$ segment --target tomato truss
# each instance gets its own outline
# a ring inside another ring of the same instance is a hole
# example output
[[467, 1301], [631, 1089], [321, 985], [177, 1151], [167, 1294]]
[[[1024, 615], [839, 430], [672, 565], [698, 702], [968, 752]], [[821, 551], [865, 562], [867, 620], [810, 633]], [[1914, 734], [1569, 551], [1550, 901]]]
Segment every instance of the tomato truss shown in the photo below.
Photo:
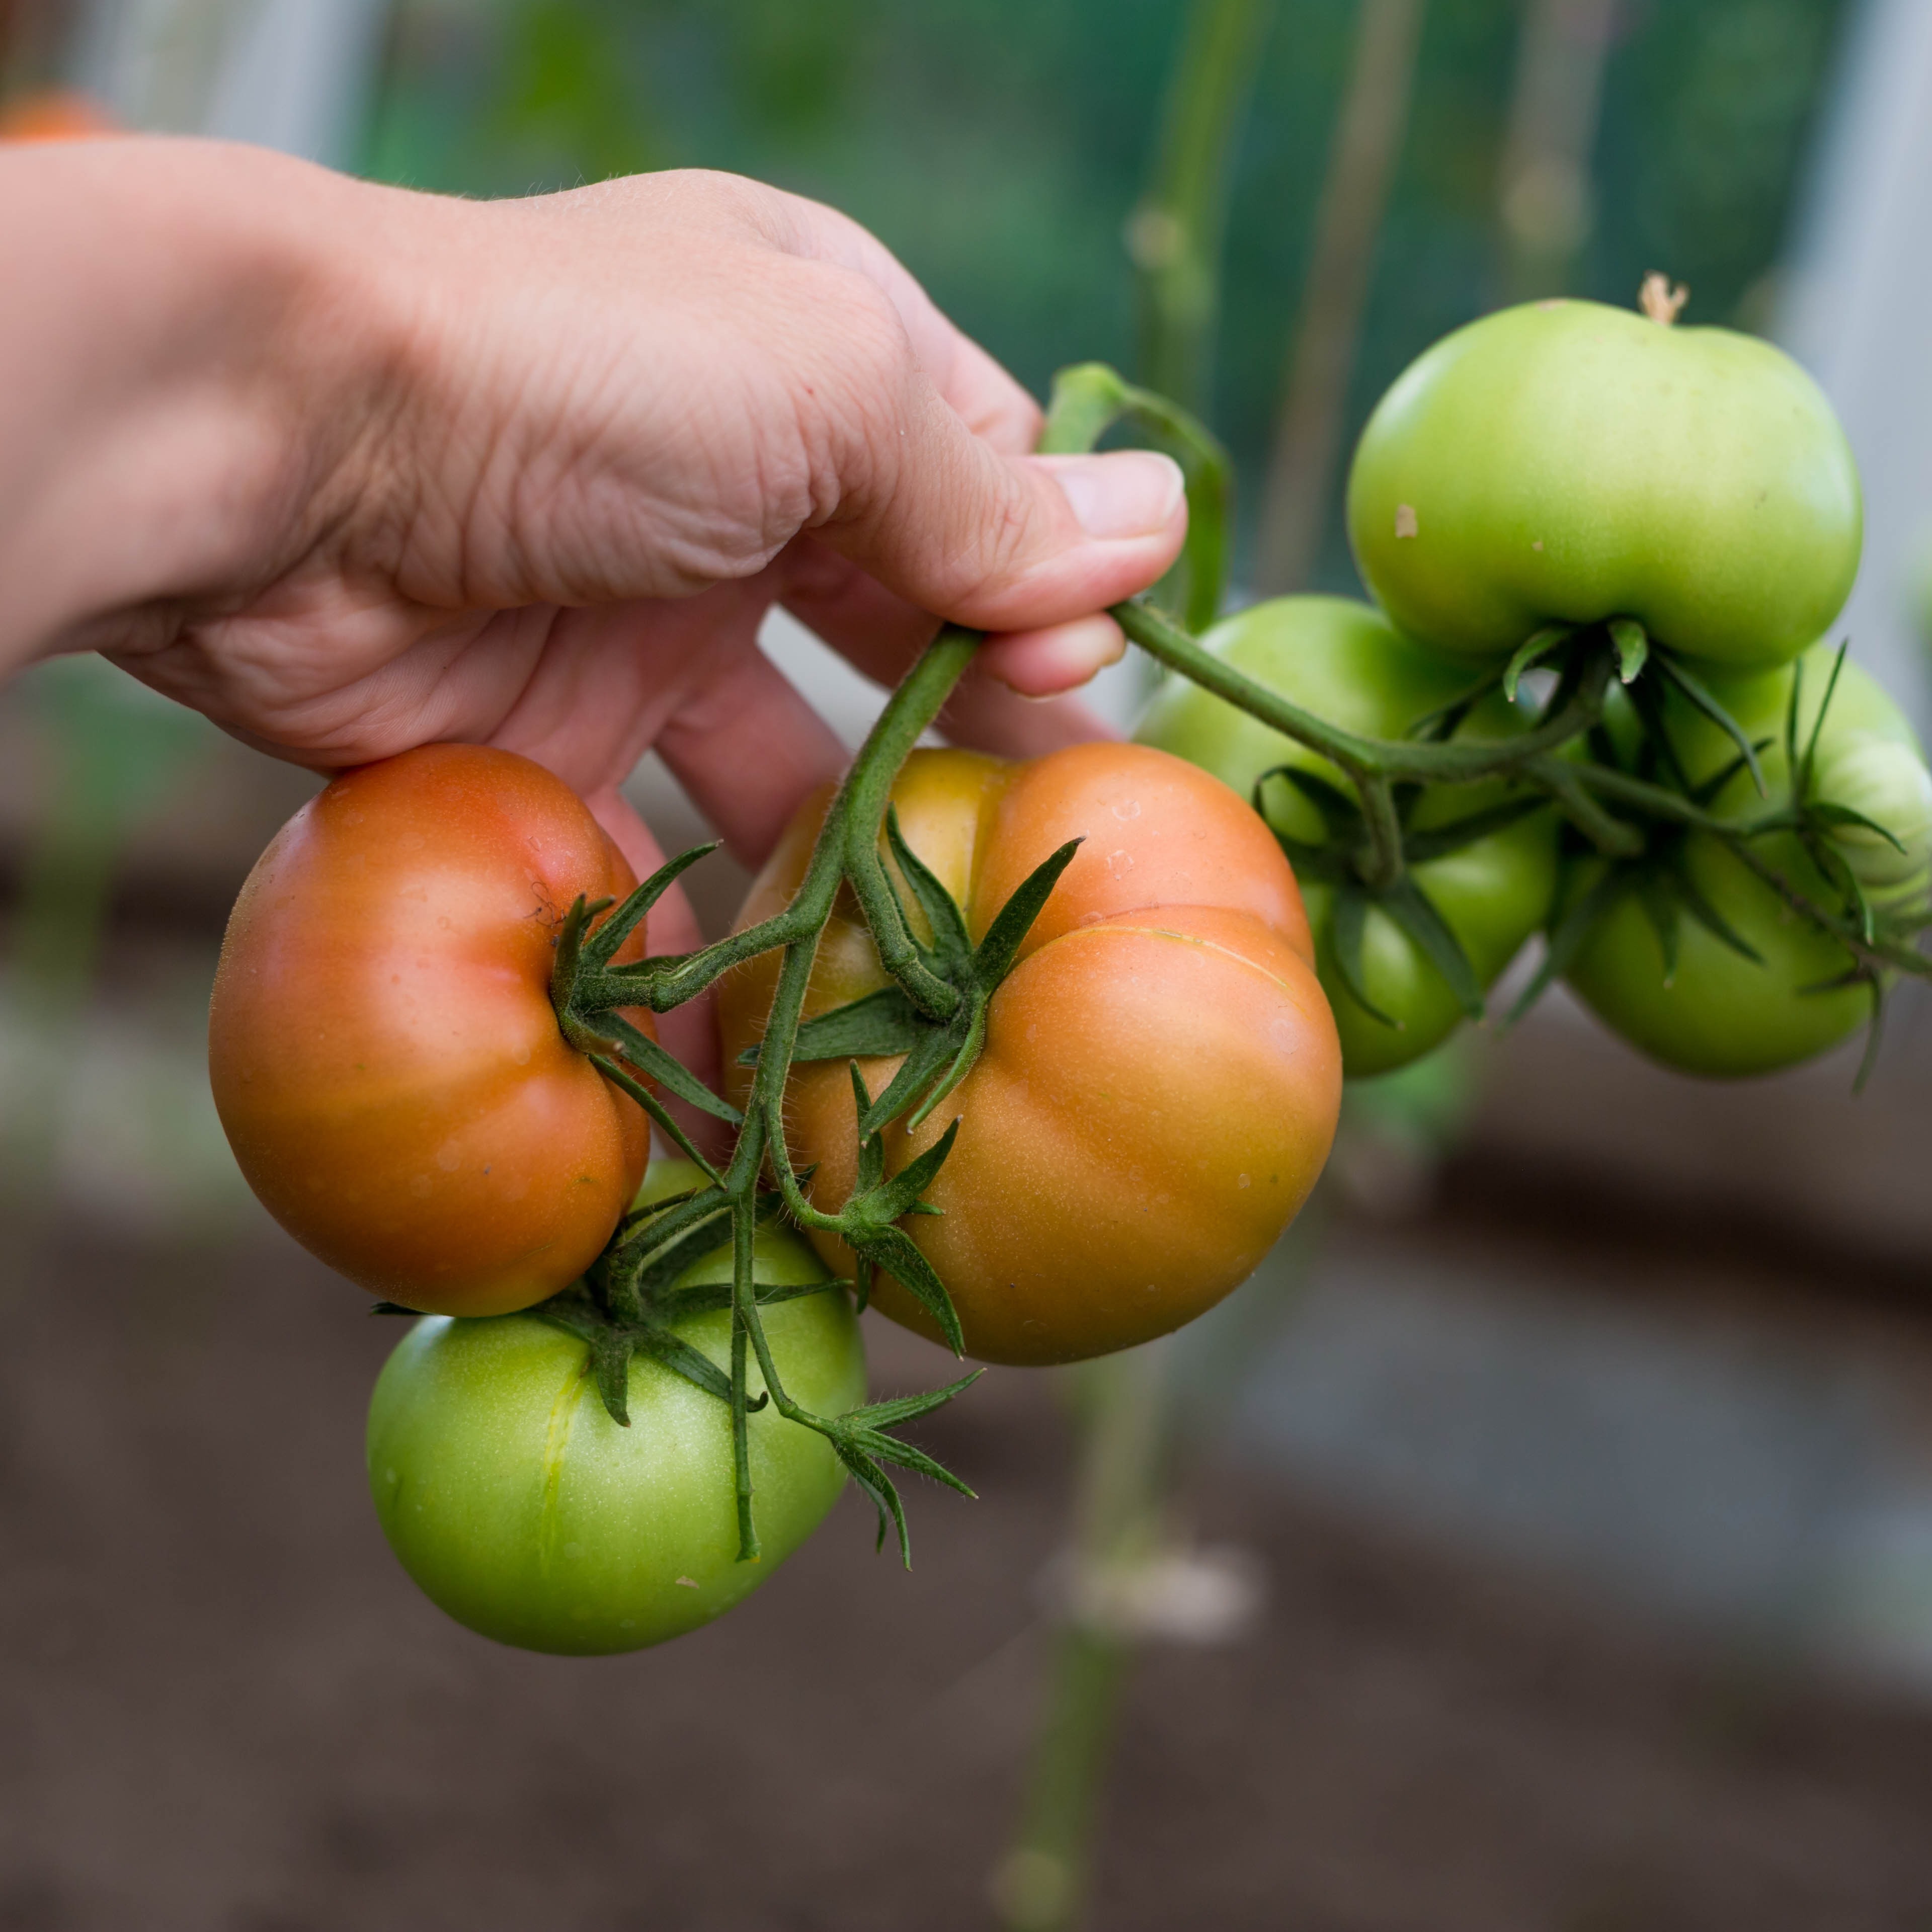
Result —
[[[904, 1285], [958, 1351], [961, 1330], [944, 1284], [899, 1223], [933, 1208], [924, 1197], [953, 1146], [952, 1130], [894, 1177], [885, 1174], [882, 1128], [905, 1113], [924, 1120], [965, 1077], [984, 1038], [986, 1006], [1074, 850], [1063, 846], [1018, 889], [976, 947], [950, 896], [911, 851], [888, 806], [894, 779], [973, 659], [979, 636], [946, 626], [892, 694], [832, 801], [799, 891], [782, 914], [692, 953], [614, 966], [616, 950], [677, 876], [713, 847], [674, 858], [619, 906], [577, 904], [560, 934], [553, 995], [565, 1034], [640, 1104], [704, 1172], [706, 1186], [628, 1216], [585, 1281], [536, 1311], [586, 1340], [608, 1406], [622, 1421], [628, 1364], [643, 1352], [731, 1405], [740, 1558], [759, 1554], [746, 1427], [752, 1359], [778, 1412], [826, 1437], [906, 1550], [904, 1511], [887, 1465], [965, 1487], [926, 1454], [888, 1432], [950, 1400], [974, 1380], [830, 1418], [810, 1413], [785, 1392], [764, 1335], [760, 1309], [783, 1294], [755, 1285], [753, 1247], [760, 1224], [778, 1211], [851, 1247], [862, 1298], [877, 1268]], [[1390, 741], [1346, 731], [1233, 669], [1192, 634], [1217, 612], [1226, 562], [1228, 463], [1214, 440], [1181, 412], [1094, 364], [1062, 374], [1040, 447], [1046, 453], [1085, 451], [1123, 422], [1183, 464], [1192, 508], [1189, 544], [1167, 584], [1112, 612], [1128, 636], [1162, 664], [1329, 760], [1341, 782], [1284, 766], [1257, 784], [1288, 784], [1317, 808], [1327, 835], [1319, 844], [1281, 838], [1294, 865], [1336, 887], [1340, 969], [1361, 1004], [1359, 933], [1370, 905], [1385, 908], [1474, 1012], [1482, 1000], [1467, 957], [1410, 872], [1549, 803], [1610, 869], [1557, 925], [1530, 998], [1558, 973], [1589, 919], [1628, 891], [1652, 910], [1669, 957], [1680, 911], [1747, 951], [1692, 884], [1677, 855], [1691, 832], [1718, 839], [1801, 918], [1843, 945], [1846, 982], [1870, 986], [1876, 1019], [1890, 975], [1932, 976], [1913, 939], [1926, 919], [1876, 911], [1829, 838], [1834, 828], [1892, 835], [1859, 813], [1810, 796], [1819, 727], [1800, 753], [1796, 677], [1786, 730], [1792, 797], [1749, 820], [1718, 816], [1712, 801], [1741, 770], [1765, 790], [1760, 751], [1690, 669], [1629, 619], [1544, 630], [1455, 701]], [[675, 1008], [748, 959], [772, 951], [782, 958], [744, 1112], [718, 1099], [622, 1016], [622, 1008]], [[851, 1060], [861, 1148], [853, 1192], [836, 1214], [814, 1207], [792, 1165], [783, 1123], [785, 1082], [794, 1064]], [[843, 888], [851, 890], [893, 986], [807, 1022], [802, 1014], [818, 940]], [[1736, 742], [1733, 764], [1698, 785], [1685, 780], [1661, 718], [1664, 694], [1674, 693]], [[1520, 679], [1538, 666], [1550, 674], [1550, 689], [1530, 728], [1500, 741], [1458, 739], [1472, 709], [1496, 688], [1514, 700]], [[1522, 787], [1521, 797], [1425, 830], [1408, 823], [1419, 788], [1501, 780]], [[729, 1376], [673, 1333], [694, 1294], [733, 1315]], [[733, 1125], [737, 1139], [722, 1168], [704, 1159], [646, 1081]], [[717, 1244], [721, 1219], [730, 1222], [734, 1271], [729, 1288], [669, 1292], [686, 1261]], [[1756, 848], [1770, 832], [1794, 834], [1832, 890], [1830, 904], [1796, 885]], [[1606, 701], [1620, 682], [1643, 729], [1643, 751], [1621, 760], [1604, 728]], [[901, 1054], [901, 1068], [876, 1097], [859, 1077], [858, 1058]], [[921, 939], [884, 860], [889, 851], [931, 934]]]

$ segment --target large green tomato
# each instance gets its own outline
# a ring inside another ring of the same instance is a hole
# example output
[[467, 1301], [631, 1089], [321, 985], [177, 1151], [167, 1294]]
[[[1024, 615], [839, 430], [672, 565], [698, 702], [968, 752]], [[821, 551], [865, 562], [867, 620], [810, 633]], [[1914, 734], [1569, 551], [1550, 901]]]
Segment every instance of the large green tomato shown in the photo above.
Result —
[[[532, 1315], [482, 1318], [429, 1317], [415, 1324], [381, 1372], [372, 1400], [366, 1443], [370, 1488], [386, 1536], [413, 1580], [448, 1614], [505, 1644], [550, 1653], [598, 1654], [634, 1650], [682, 1634], [713, 1618], [746, 1595], [818, 1525], [841, 1491], [844, 1472], [824, 1438], [767, 1408], [749, 1418], [751, 1466], [762, 1561], [739, 1563], [729, 1408], [721, 1400], [640, 1354], [629, 1368], [628, 1429], [613, 1422], [598, 1396], [584, 1342]], [[763, 1322], [787, 1391], [817, 1413], [836, 1415], [865, 1400], [865, 1358], [856, 1318], [844, 1290], [834, 1288], [766, 1307]], [[767, 1227], [758, 1237], [756, 1280], [781, 1286], [825, 1282], [827, 1273], [808, 1244], [790, 1232]], [[728, 1372], [730, 1317], [724, 1310], [686, 1318], [676, 1332]], [[653, 1164], [639, 1199], [658, 1198], [697, 1184], [698, 1172], [682, 1162]], [[679, 1288], [730, 1280], [729, 1242], [680, 1276]], [[764, 1385], [754, 1360], [752, 1399]]]
[[1722, 328], [1678, 328], [1592, 302], [1556, 300], [1512, 308], [1462, 328], [1424, 352], [1389, 389], [1364, 429], [1348, 483], [1348, 527], [1363, 578], [1399, 628], [1442, 650], [1475, 661], [1505, 656], [1546, 624], [1634, 617], [1663, 645], [1716, 665], [1768, 669], [1790, 661], [1826, 631], [1844, 605], [1858, 566], [1862, 532], [1860, 489], [1850, 446], [1824, 396], [1796, 363], [1766, 343]]
[[[1870, 991], [1862, 986], [1810, 992], [1840, 977], [1853, 962], [1844, 947], [1791, 913], [1772, 890], [1708, 835], [1691, 833], [1677, 843], [1675, 855], [1708, 907], [1763, 958], [1761, 964], [1740, 955], [1684, 906], [1681, 896], [1628, 891], [1592, 926], [1564, 976], [1586, 1004], [1618, 1034], [1659, 1060], [1682, 1070], [1712, 1076], [1752, 1076], [1796, 1063], [1836, 1045], [1870, 1016]], [[1835, 830], [1833, 840], [1875, 908], [1923, 903], [1932, 872], [1932, 781], [1909, 724], [1889, 696], [1856, 665], [1845, 664], [1818, 740], [1810, 796], [1856, 810], [1892, 830], [1905, 851], [1857, 826]], [[1760, 749], [1769, 800], [1760, 800], [1748, 774], [1737, 772], [1712, 802], [1718, 814], [1744, 822], [1789, 800], [1792, 781], [1784, 734], [1794, 668], [1772, 673], [1711, 679], [1710, 688]], [[1664, 702], [1666, 726], [1693, 785], [1714, 776], [1737, 756], [1730, 739], [1673, 692]], [[1840, 897], [1791, 835], [1771, 834], [1757, 844], [1762, 856], [1814, 902], [1835, 908]], [[1821, 646], [1801, 660], [1800, 755], [1830, 682], [1832, 653]], [[1636, 722], [1619, 694], [1609, 715], [1612, 735], [1627, 763], [1637, 741]], [[1604, 876], [1599, 862], [1579, 865], [1565, 884], [1565, 904], [1574, 904]], [[1676, 970], [1667, 968], [1658, 918], [1676, 930]]]
[[[1265, 602], [1222, 622], [1203, 640], [1206, 648], [1256, 680], [1334, 724], [1365, 735], [1399, 740], [1412, 723], [1456, 699], [1469, 686], [1468, 673], [1409, 642], [1369, 605], [1340, 598], [1302, 596]], [[1317, 949], [1317, 969], [1334, 1012], [1348, 1076], [1379, 1074], [1412, 1060], [1441, 1042], [1462, 1018], [1462, 1009], [1439, 970], [1385, 911], [1371, 907], [1363, 931], [1361, 974], [1364, 991], [1394, 1026], [1373, 1016], [1350, 994], [1335, 958], [1334, 887], [1304, 874], [1300, 880]], [[1547, 915], [1556, 880], [1556, 826], [1550, 812], [1539, 810], [1451, 854], [1412, 867], [1414, 879], [1460, 942], [1481, 986], [1490, 986]], [[1192, 760], [1248, 797], [1263, 773], [1289, 764], [1346, 787], [1340, 772], [1327, 760], [1187, 681], [1175, 677], [1156, 697], [1138, 733], [1142, 740]], [[1437, 829], [1509, 800], [1508, 784], [1493, 781], [1476, 785], [1428, 788], [1414, 800], [1406, 823], [1415, 832]], [[1268, 815], [1276, 830], [1302, 843], [1320, 843], [1324, 828], [1315, 805], [1278, 782], [1264, 794]], [[1526, 720], [1497, 694], [1484, 702], [1461, 729], [1464, 739], [1496, 739], [1523, 729]]]

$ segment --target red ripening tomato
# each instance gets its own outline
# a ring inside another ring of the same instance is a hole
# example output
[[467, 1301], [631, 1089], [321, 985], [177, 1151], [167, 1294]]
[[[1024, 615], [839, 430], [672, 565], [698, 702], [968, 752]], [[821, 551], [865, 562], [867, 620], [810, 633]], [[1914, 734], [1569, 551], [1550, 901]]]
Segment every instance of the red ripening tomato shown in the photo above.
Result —
[[[1263, 822], [1223, 783], [1162, 751], [1113, 743], [1081, 745], [1022, 764], [958, 750], [914, 752], [892, 794], [907, 842], [956, 899], [975, 944], [1018, 886], [1065, 841], [1084, 838], [988, 1004], [985, 1051], [964, 1082], [915, 1130], [902, 1118], [884, 1132], [886, 1172], [898, 1172], [959, 1118], [959, 1138], [926, 1197], [941, 1213], [902, 1222], [951, 1292], [969, 1354], [998, 1363], [1043, 1364], [1080, 1359], [1141, 1343], [1187, 1322], [1247, 1278], [1298, 1210], [1326, 1161], [1340, 1106], [1340, 1051], [1293, 873]], [[827, 1211], [848, 1199], [856, 1176], [856, 1104], [844, 1061], [800, 1064], [788, 1083], [785, 1116], [794, 1160], [816, 1166], [811, 1195]], [[890, 983], [848, 894], [820, 938], [805, 1011], [809, 1018]], [[797, 889], [830, 800], [823, 792], [802, 808], [746, 900], [741, 926], [780, 910]], [[776, 953], [752, 960], [720, 982], [719, 1010], [728, 1067], [762, 1033], [778, 968]], [[883, 1312], [931, 1336], [938, 1330], [909, 1293], [881, 1273], [873, 1292]], [[870, 1092], [880, 1094], [900, 1063], [881, 1058], [860, 1063]], [[814, 1236], [830, 1264], [848, 1275], [853, 1263], [842, 1243]]]
[[[210, 1030], [211, 1084], [225, 1131], [250, 1186], [281, 1225], [309, 1250], [370, 1292], [428, 1312], [486, 1316], [530, 1306], [570, 1284], [596, 1257], [631, 1202], [648, 1158], [649, 1121], [562, 1034], [549, 994], [556, 928], [577, 898], [621, 899], [636, 884], [628, 866], [575, 794], [539, 765], [506, 751], [438, 744], [344, 773], [289, 821], [251, 872], [231, 916], [214, 986]], [[642, 926], [617, 953], [618, 963], [643, 956]], [[626, 1016], [654, 1037], [649, 1015]]]

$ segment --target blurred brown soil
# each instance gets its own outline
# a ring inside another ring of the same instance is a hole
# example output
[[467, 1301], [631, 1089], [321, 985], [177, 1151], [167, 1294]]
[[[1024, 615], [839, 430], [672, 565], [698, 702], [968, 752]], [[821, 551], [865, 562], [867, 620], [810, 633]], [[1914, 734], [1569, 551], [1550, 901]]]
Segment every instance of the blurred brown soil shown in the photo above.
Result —
[[[872, 1557], [868, 1515], [853, 1502], [747, 1606], [694, 1639], [628, 1659], [561, 1661], [501, 1650], [448, 1623], [414, 1593], [385, 1550], [362, 1492], [358, 1431], [369, 1379], [396, 1331], [270, 1232], [205, 1254], [148, 1253], [68, 1228], [23, 1281], [14, 1250], [0, 1400], [0, 1932], [946, 1932], [988, 1925], [985, 1878], [1010, 1820], [1042, 1655], [1035, 1582], [1054, 1537], [1067, 1445], [1049, 1384], [1000, 1370], [922, 1436], [981, 1490], [976, 1506], [928, 1491], [914, 1498], [915, 1571]], [[1252, 1474], [1225, 1474], [1196, 1496], [1202, 1532], [1258, 1548], [1274, 1582], [1263, 1627], [1225, 1650], [1152, 1650], [1136, 1672], [1106, 1812], [1096, 1932], [1292, 1928], [1294, 1932], [1863, 1932], [1932, 1928], [1932, 1710], [1714, 1652], [1552, 1588], [1370, 1534]], [[895, 1333], [875, 1337], [879, 1384], [918, 1387], [943, 1364]]]

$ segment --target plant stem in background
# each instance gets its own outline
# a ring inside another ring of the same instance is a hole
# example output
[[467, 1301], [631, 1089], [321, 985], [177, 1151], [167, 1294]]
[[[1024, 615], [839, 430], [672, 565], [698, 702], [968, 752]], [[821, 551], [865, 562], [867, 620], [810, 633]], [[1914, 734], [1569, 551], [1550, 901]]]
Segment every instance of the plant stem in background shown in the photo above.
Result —
[[1572, 266], [1594, 224], [1589, 166], [1600, 120], [1604, 79], [1617, 0], [1532, 0], [1524, 22], [1500, 178], [1501, 213], [1505, 251], [1503, 281], [1505, 300], [1514, 303], [1565, 292]]
[[1304, 588], [1315, 568], [1326, 527], [1352, 368], [1387, 202], [1406, 128], [1424, 22], [1426, 0], [1361, 0], [1350, 76], [1337, 123], [1266, 480], [1254, 572], [1256, 590], [1268, 596]]
[[[1058, 1932], [1076, 1924], [1085, 1892], [1091, 1831], [1133, 1633], [1118, 1612], [1122, 1583], [1157, 1557], [1166, 1492], [1162, 1451], [1172, 1408], [1165, 1341], [1091, 1364], [1080, 1372], [1081, 1468], [1062, 1620], [1057, 1633], [1021, 1827], [994, 1875], [995, 1904], [1011, 1932]], [[1274, 14], [1273, 0], [1195, 0], [1176, 66], [1150, 184], [1129, 224], [1127, 244], [1139, 277], [1142, 385], [1198, 414], [1207, 410], [1234, 144], [1244, 119], [1262, 41]], [[1197, 626], [1216, 615], [1227, 565], [1228, 479], [1204, 472], [1198, 454], [1188, 465], [1192, 526], [1177, 580], [1153, 594], [1178, 595]], [[1042, 448], [1092, 447], [1110, 424], [1132, 411], [1126, 393], [1076, 381], [1059, 388]]]
[[1083, 1424], [1072, 1538], [1061, 1579], [1061, 1624], [1056, 1634], [1042, 1728], [1036, 1744], [1021, 1828], [994, 1877], [994, 1902], [1008, 1932], [1064, 1932], [1077, 1923], [1084, 1904], [1094, 1819], [1122, 1680], [1134, 1637], [1128, 1612], [1135, 1574], [1159, 1553], [1162, 1535], [1165, 1454], [1171, 1406], [1167, 1372], [1172, 1336], [1087, 1364], [1071, 1373]]
[[1147, 190], [1129, 220], [1126, 242], [1137, 273], [1139, 314], [1138, 376], [1141, 383], [1198, 414], [1207, 414], [1233, 146], [1245, 118], [1261, 46], [1274, 10], [1274, 0], [1196, 0], [1190, 9], [1166, 104], [1160, 142]]

